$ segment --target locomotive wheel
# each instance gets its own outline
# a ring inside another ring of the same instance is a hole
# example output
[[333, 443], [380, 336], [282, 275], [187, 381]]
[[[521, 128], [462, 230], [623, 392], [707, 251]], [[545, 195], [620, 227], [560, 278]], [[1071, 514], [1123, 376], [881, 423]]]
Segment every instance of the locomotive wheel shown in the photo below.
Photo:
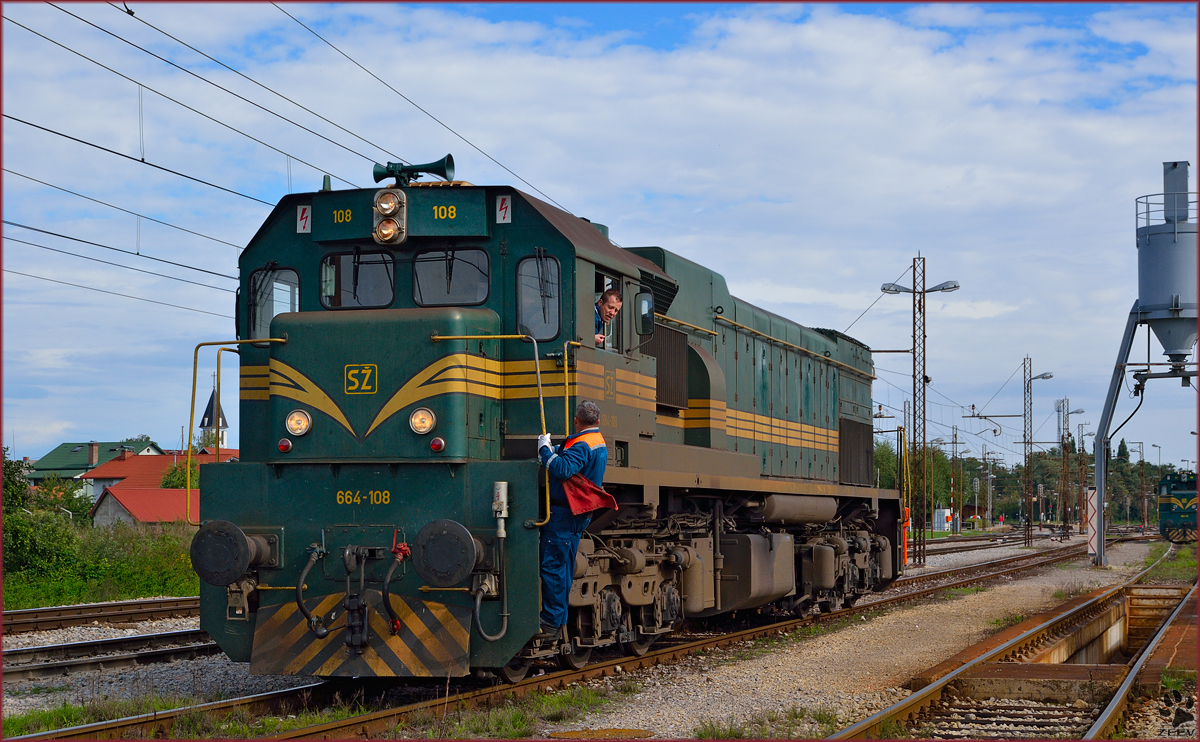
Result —
[[507, 683], [512, 684], [518, 683], [528, 675], [531, 665], [528, 660], [516, 657], [503, 667], [497, 668], [495, 671], [498, 676]]
[[622, 651], [625, 656], [638, 657], [644, 656], [657, 637], [653, 636], [649, 636], [628, 642], [621, 642], [621, 647]]
[[562, 654], [558, 655], [558, 662], [563, 669], [572, 670], [580, 670], [589, 663], [592, 652], [592, 647], [581, 648], [577, 645], [573, 647], [573, 653], [566, 655]]

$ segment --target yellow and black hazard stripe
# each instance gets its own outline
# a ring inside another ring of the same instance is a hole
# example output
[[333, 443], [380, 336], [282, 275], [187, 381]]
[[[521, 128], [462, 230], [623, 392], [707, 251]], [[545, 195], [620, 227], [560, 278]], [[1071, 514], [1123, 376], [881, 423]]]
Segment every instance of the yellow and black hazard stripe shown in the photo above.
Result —
[[[367, 591], [368, 644], [360, 655], [344, 645], [346, 612], [340, 611], [327, 636], [320, 640], [310, 629], [294, 601], [267, 607], [258, 611], [253, 640], [250, 669], [253, 674], [276, 675], [313, 675], [323, 677], [459, 677], [469, 674], [470, 608], [391, 594], [391, 603], [402, 623], [400, 631], [393, 636], [383, 610], [381, 593]], [[306, 598], [306, 607], [316, 616], [327, 616], [343, 604], [345, 593]]]

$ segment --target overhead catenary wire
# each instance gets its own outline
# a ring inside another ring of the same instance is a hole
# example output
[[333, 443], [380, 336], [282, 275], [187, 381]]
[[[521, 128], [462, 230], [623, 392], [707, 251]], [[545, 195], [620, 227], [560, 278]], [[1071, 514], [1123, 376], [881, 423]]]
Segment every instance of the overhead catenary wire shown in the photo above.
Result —
[[[847, 333], [857, 322], [860, 319], [885, 295], [881, 290], [879, 295], [860, 315], [843, 330], [843, 333]], [[896, 283], [900, 280], [911, 270], [911, 266], [903, 271], [892, 283]]]
[[[229, 124], [205, 113], [114, 69], [38, 32], [31, 29], [4, 15], [5, 20], [57, 46], [118, 76], [127, 81], [140, 86], [153, 93], [220, 126], [224, 127], [278, 153], [289, 157], [310, 167], [317, 172], [327, 173], [328, 171], [291, 154]], [[341, 176], [331, 175], [339, 180], [354, 188], [361, 187]]]
[[228, 275], [178, 262], [154, 257], [136, 252], [122, 249], [83, 239], [6, 220], [3, 220], [3, 224], [90, 245], [154, 261], [172, 265], [215, 276], [232, 280], [238, 280], [237, 276]]
[[242, 246], [176, 225], [136, 212], [85, 195], [15, 171], [5, 167], [3, 171], [60, 191], [73, 195], [134, 216], [206, 239], [233, 247], [240, 250]]
[[354, 150], [272, 110], [194, 72], [141, 46], [118, 35], [94, 23], [52, 3], [47, 3], [53, 7], [100, 31], [137, 49], [173, 67], [229, 94], [261, 110], [293, 125], [369, 162], [374, 162], [374, 158]]
[[542, 196], [559, 208], [568, 213], [572, 212], [506, 166], [442, 121], [386, 82], [308, 26], [275, 3], [271, 4], [335, 51], [423, 113], [438, 124], [498, 166]]
[[236, 294], [236, 290], [213, 286], [177, 277], [111, 262], [92, 257], [55, 248], [7, 236], [3, 236], [5, 240], [19, 243], [55, 252], [134, 271], [203, 287]]
[[104, 151], [109, 153], [201, 184], [269, 206], [274, 207], [273, 203], [203, 180], [163, 166], [157, 165], [100, 145], [21, 119], [6, 113], [2, 117], [78, 143]]
[[234, 319], [234, 317], [213, 312], [131, 295], [123, 294], [85, 285], [72, 283], [17, 271], [5, 268], [3, 272], [37, 279], [67, 286], [89, 290], [120, 297], [132, 299], [209, 315], [230, 319]]
[[381, 145], [375, 143], [344, 127], [328, 118], [249, 76], [147, 21], [143, 18], [116, 6], [110, 1], [109, 5], [123, 14], [133, 18], [139, 22], [180, 44], [251, 83], [316, 117], [364, 143], [370, 145], [405, 164], [411, 163]]

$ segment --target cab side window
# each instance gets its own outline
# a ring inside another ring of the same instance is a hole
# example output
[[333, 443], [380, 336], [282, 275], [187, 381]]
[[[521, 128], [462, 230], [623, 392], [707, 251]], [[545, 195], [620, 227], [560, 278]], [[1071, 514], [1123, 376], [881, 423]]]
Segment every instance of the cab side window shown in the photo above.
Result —
[[[617, 312], [609, 321], [604, 321], [604, 316], [600, 315], [601, 326], [597, 334], [602, 335], [604, 339], [603, 343], [597, 342], [596, 347], [620, 352], [622, 345], [622, 334], [621, 330], [623, 313], [619, 308]], [[616, 291], [620, 296], [621, 288], [621, 282], [620, 278], [596, 272], [594, 302], [598, 306], [601, 299], [606, 291]]]
[[296, 271], [288, 269], [265, 268], [251, 274], [248, 284], [249, 333], [251, 339], [268, 338], [270, 334], [270, 322], [277, 314], [299, 311], [299, 279]]
[[537, 341], [554, 339], [560, 332], [560, 273], [558, 261], [551, 257], [541, 256], [522, 259], [517, 266], [517, 290], [518, 328], [525, 326]]

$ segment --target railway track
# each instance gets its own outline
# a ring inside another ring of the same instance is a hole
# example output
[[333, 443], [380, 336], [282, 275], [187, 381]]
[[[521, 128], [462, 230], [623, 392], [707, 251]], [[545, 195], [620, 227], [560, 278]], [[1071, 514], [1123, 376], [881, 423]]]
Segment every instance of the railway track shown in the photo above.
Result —
[[66, 675], [93, 670], [108, 670], [157, 663], [191, 659], [221, 653], [220, 647], [202, 630], [184, 630], [99, 640], [50, 645], [8, 650], [3, 652], [3, 681], [32, 680]]
[[[389, 732], [406, 717], [423, 711], [465, 706], [488, 705], [507, 697], [518, 697], [590, 679], [632, 670], [675, 661], [696, 653], [782, 633], [816, 623], [834, 621], [934, 594], [952, 588], [1078, 558], [1086, 545], [1077, 543], [1049, 551], [1022, 555], [957, 569], [915, 576], [904, 580], [905, 592], [819, 616], [787, 620], [716, 636], [710, 636], [654, 648], [641, 657], [615, 657], [590, 664], [581, 670], [552, 672], [513, 684], [498, 684], [419, 702], [381, 710], [341, 720], [293, 730], [268, 739], [338, 739], [379, 735]], [[304, 695], [331, 694], [332, 683], [317, 683], [292, 690], [254, 696], [73, 728], [48, 731], [13, 739], [105, 739], [169, 734], [175, 720], [186, 713], [203, 712], [218, 713], [242, 708], [254, 713], [271, 713], [257, 709], [278, 707], [282, 703], [295, 702]], [[922, 582], [936, 582], [932, 586], [908, 590]]]
[[[1126, 664], [1056, 664], [1047, 660], [1062, 654], [1077, 660], [1080, 656], [1069, 652], [1079, 644], [1105, 639], [1098, 629], [1125, 600], [1130, 591], [1154, 566], [1107, 590], [983, 653], [890, 707], [833, 735], [828, 739], [859, 739], [897, 736], [906, 727], [921, 738], [958, 739], [997, 739], [1047, 737], [1097, 739], [1111, 736], [1125, 711], [1127, 701], [1140, 669], [1187, 600], [1183, 595], [1169, 617], [1159, 623], [1153, 635]], [[1074, 703], [1062, 703], [1060, 698], [1036, 699], [1031, 689], [1043, 681], [1060, 683], [1058, 692], [1076, 695]], [[1007, 685], [1021, 688], [1010, 699], [996, 689]], [[1087, 660], [1090, 643], [1082, 645], [1083, 659]], [[1062, 683], [1075, 684], [1070, 691], [1062, 691]], [[1100, 689], [1110, 685], [1116, 688], [1105, 694]]]
[[195, 616], [199, 614], [199, 596], [175, 598], [163, 598], [7, 611], [2, 613], [3, 631], [5, 635], [85, 625], [95, 622], [132, 622], [177, 617]]

